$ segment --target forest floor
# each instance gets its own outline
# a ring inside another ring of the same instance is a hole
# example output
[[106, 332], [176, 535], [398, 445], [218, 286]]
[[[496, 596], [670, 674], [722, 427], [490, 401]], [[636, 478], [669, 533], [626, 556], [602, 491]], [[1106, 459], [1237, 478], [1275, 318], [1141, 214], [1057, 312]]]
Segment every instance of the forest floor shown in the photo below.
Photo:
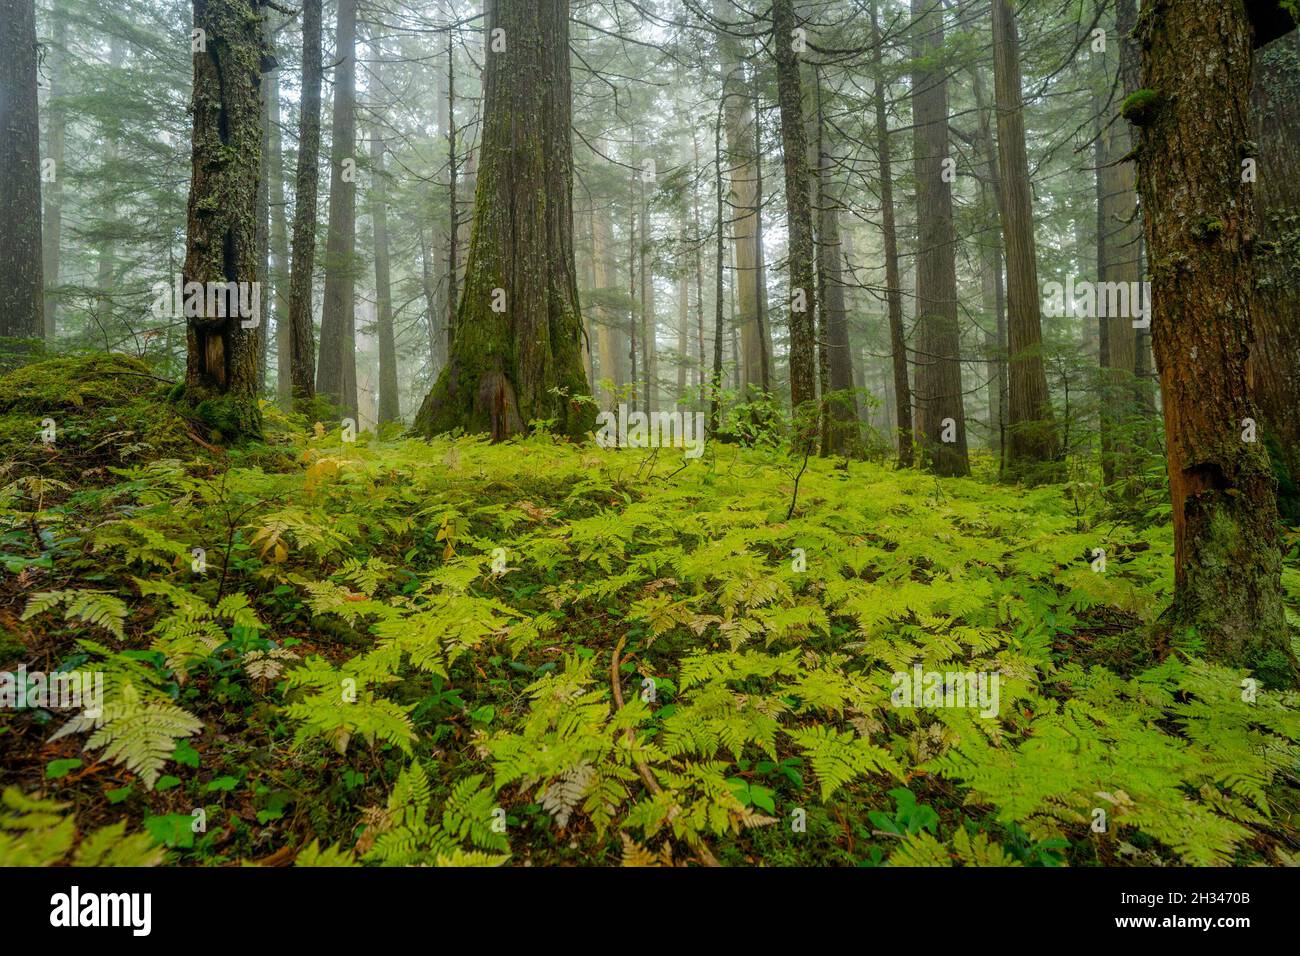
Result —
[[[0, 864], [61, 862], [490, 864], [989, 865], [1295, 864], [1300, 861], [1300, 695], [1252, 688], [1245, 675], [1201, 662], [1193, 634], [1153, 661], [1143, 631], [1170, 598], [1171, 532], [1164, 519], [1139, 527], [1107, 518], [1095, 489], [1083, 482], [1030, 489], [996, 485], [988, 474], [956, 481], [842, 458], [802, 462], [777, 451], [714, 443], [694, 462], [673, 450], [607, 450], [536, 437], [493, 446], [479, 439], [356, 438], [267, 411], [267, 444], [214, 455], [137, 362], [103, 358], [29, 366], [0, 382], [0, 671], [87, 671], [104, 675], [105, 703], [97, 720], [39, 708], [0, 711]], [[995, 699], [900, 701], [893, 688], [922, 674], [964, 675]], [[1300, 565], [1292, 542], [1283, 579], [1293, 608], [1300, 607]]]

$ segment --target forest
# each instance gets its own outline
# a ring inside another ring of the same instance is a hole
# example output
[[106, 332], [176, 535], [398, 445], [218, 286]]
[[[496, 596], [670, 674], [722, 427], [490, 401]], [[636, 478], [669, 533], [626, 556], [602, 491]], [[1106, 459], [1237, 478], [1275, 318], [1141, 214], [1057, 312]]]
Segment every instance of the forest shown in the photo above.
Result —
[[0, 867], [828, 867], [1281, 868], [1300, 864], [1300, 3], [1286, 0], [0, 0]]

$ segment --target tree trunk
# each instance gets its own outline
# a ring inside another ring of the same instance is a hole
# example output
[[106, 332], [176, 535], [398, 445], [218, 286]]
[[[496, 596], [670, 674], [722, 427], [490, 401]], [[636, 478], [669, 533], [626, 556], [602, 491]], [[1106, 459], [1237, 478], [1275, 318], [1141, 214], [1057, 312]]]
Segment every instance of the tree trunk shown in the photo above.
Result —
[[[379, 387], [377, 418], [379, 424], [400, 420], [398, 375], [391, 293], [389, 240], [388, 234], [385, 159], [385, 145], [377, 119], [371, 130], [370, 147], [372, 176], [371, 195], [371, 217], [373, 226], [377, 329], [379, 360]], [[382, 90], [382, 44], [377, 39], [371, 43], [374, 54], [373, 74], [375, 87]]]
[[1137, 172], [1152, 272], [1152, 326], [1156, 360], [1162, 386], [1175, 544], [1175, 598], [1164, 619], [1176, 629], [1194, 628], [1210, 659], [1232, 666], [1250, 668], [1269, 684], [1293, 684], [1297, 674], [1289, 650], [1280, 583], [1281, 566], [1273, 476], [1262, 444], [1250, 441], [1245, 420], [1259, 417], [1248, 387], [1254, 331], [1252, 321], [1254, 270], [1250, 254], [1257, 226], [1252, 185], [1242, 182], [1242, 160], [1252, 132], [1249, 128], [1253, 32], [1242, 3], [1219, 0], [1154, 0], [1140, 23], [1144, 94], [1126, 102], [1125, 116], [1141, 126]]
[[1300, 397], [1300, 148], [1300, 33], [1292, 33], [1259, 51], [1252, 108], [1254, 141], [1258, 144], [1256, 196], [1260, 214], [1260, 242], [1256, 244], [1258, 277], [1254, 312], [1257, 347], [1253, 350], [1255, 397], [1259, 407], [1261, 429], [1279, 479], [1278, 508], [1288, 525], [1300, 524]]
[[453, 36], [448, 32], [446, 56], [447, 60], [446, 133], [448, 140], [448, 213], [446, 331], [447, 335], [447, 353], [449, 361], [454, 341], [459, 303], [459, 220], [457, 133], [455, 117], [455, 68]]
[[[607, 295], [611, 290], [614, 271], [611, 259], [612, 247], [611, 226], [607, 209], [592, 207], [593, 261], [593, 285], [600, 295]], [[609, 380], [616, 389], [624, 380], [621, 357], [617, 348], [617, 333], [614, 327], [615, 315], [607, 308], [598, 305], [595, 314], [599, 375], [601, 379]], [[615, 394], [607, 394], [604, 399], [609, 407], [615, 404]]]
[[[69, 78], [67, 70], [67, 17], [62, 8], [56, 4], [51, 13], [53, 20], [53, 42], [47, 61], [50, 72], [47, 129], [47, 159], [53, 165], [53, 176], [45, 185], [43, 249], [43, 281], [47, 290], [54, 290], [59, 283], [63, 205], [62, 182], [64, 171], [65, 135], [67, 118], [63, 89]], [[44, 298], [43, 318], [45, 341], [51, 345], [56, 339], [58, 296], [47, 292]]]
[[[722, 66], [728, 184], [730, 189], [729, 215], [734, 257], [742, 354], [741, 359], [742, 401], [750, 400], [750, 388], [763, 395], [770, 391], [769, 369], [772, 345], [761, 318], [761, 292], [759, 282], [761, 228], [758, 192], [759, 171], [755, 143], [756, 121], [748, 82], [744, 70], [744, 52], [736, 38], [721, 31], [717, 37]], [[723, 19], [732, 8], [727, 0], [715, 0], [714, 13]]]
[[[1101, 132], [1098, 178], [1099, 198], [1099, 278], [1102, 283], [1121, 283], [1132, 290], [1141, 280], [1141, 225], [1137, 207], [1136, 172], [1133, 161], [1119, 162], [1131, 152], [1134, 140], [1126, 122], [1106, 122]], [[1104, 395], [1102, 404], [1101, 425], [1103, 479], [1108, 485], [1134, 478], [1139, 467], [1130, 441], [1125, 436], [1131, 432], [1134, 418], [1143, 409], [1140, 395], [1144, 389], [1138, 378], [1138, 332], [1132, 324], [1136, 311], [1130, 301], [1130, 314], [1099, 316], [1099, 333], [1106, 345], [1102, 359]], [[1130, 62], [1136, 59], [1130, 34], [1136, 17], [1136, 0], [1117, 0], [1117, 29], [1120, 45], [1118, 96], [1121, 100], [1136, 89], [1136, 78], [1131, 75]]]
[[656, 336], [657, 322], [654, 290], [653, 259], [649, 213], [649, 194], [645, 180], [638, 174], [640, 202], [639, 208], [640, 236], [638, 252], [640, 291], [640, 337], [642, 362], [645, 374], [645, 411], [653, 411], [657, 405], [658, 371]]
[[689, 346], [690, 334], [690, 272], [687, 267], [686, 254], [688, 243], [687, 223], [689, 210], [684, 207], [681, 211], [681, 225], [676, 266], [678, 271], [677, 280], [678, 315], [677, 330], [677, 357], [676, 393], [674, 397], [674, 404], [681, 405], [685, 403], [688, 385]]
[[329, 220], [325, 261], [325, 284], [316, 388], [319, 395], [355, 418], [357, 413], [355, 346], [355, 176], [357, 167], [355, 151], [356, 0], [339, 0], [335, 54], [336, 58], [331, 140], [331, 180], [329, 198]]
[[993, 328], [985, 330], [985, 348], [988, 361], [990, 424], [990, 447], [999, 454], [999, 475], [1003, 474], [1006, 462], [1005, 435], [1008, 398], [1006, 339], [1005, 290], [1003, 279], [1002, 199], [997, 147], [992, 131], [982, 77], [979, 69], [971, 68], [970, 73], [978, 117], [978, 135], [985, 176], [980, 189], [980, 203], [991, 226], [989, 238], [981, 243], [981, 278], [982, 302], [987, 321], [993, 321]]
[[[112, 313], [112, 290], [116, 269], [114, 240], [112, 234], [115, 228], [117, 207], [110, 183], [107, 195], [100, 210], [101, 228], [106, 234], [97, 244], [96, 252], [97, 260], [95, 320], [101, 328], [109, 323]], [[121, 125], [117, 119], [112, 119], [105, 123], [104, 135], [105, 141], [103, 168], [112, 170], [118, 160]], [[115, 72], [120, 69], [125, 58], [124, 40], [116, 35], [109, 35], [109, 66]]]
[[1049, 477], [1031, 468], [1057, 459], [1058, 443], [1043, 364], [1039, 289], [1036, 262], [1031, 186], [1026, 152], [1017, 28], [1010, 0], [992, 0], [1000, 191], [1003, 205], [1001, 215], [1006, 258], [1009, 341], [1009, 391], [1007, 465], [1015, 475]]
[[694, 168], [696, 172], [692, 179], [692, 199], [694, 223], [694, 267], [696, 295], [697, 372], [696, 376], [697, 402], [703, 402], [706, 364], [705, 341], [705, 322], [703, 284], [703, 243], [702, 224], [698, 188], [696, 188], [700, 169], [698, 144], [695, 129], [691, 128]]
[[914, 162], [917, 185], [918, 246], [916, 272], [917, 343], [916, 376], [917, 432], [928, 467], [939, 476], [966, 476], [969, 471], [961, 376], [952, 192], [945, 169], [949, 153], [947, 67], [940, 62], [944, 33], [942, 14], [934, 0], [910, 0], [914, 24], [913, 57]]
[[[43, 301], [40, 169], [37, 82], [37, 47], [33, 0], [0, 0], [0, 22], [5, 26], [0, 38], [0, 337], [7, 339], [39, 339], [44, 332]], [[31, 343], [0, 343], [4, 350], [25, 351]]]
[[[806, 407], [816, 402], [816, 370], [814, 322], [816, 299], [807, 135], [804, 121], [800, 70], [795, 48], [796, 26], [791, 0], [773, 0], [773, 42], [777, 71], [789, 233], [788, 250], [791, 400], [796, 416], [816, 413]], [[812, 440], [816, 427], [807, 422], [806, 433], [800, 440]]]
[[277, 372], [276, 392], [278, 405], [287, 410], [292, 407], [292, 387], [291, 366], [292, 336], [289, 318], [289, 239], [286, 210], [282, 137], [280, 126], [280, 91], [279, 72], [278, 68], [265, 77], [270, 134], [268, 195], [270, 208], [270, 238], [271, 264], [269, 279], [275, 321]]
[[[257, 338], [257, 384], [259, 393], [265, 390], [270, 332], [269, 317], [273, 305], [270, 280], [270, 200], [269, 193], [271, 142], [272, 128], [271, 99], [267, 91], [263, 89], [261, 97], [261, 155], [255, 206], [257, 258], [261, 288], [266, 295]], [[272, 30], [269, 10], [264, 10], [259, 27], [263, 49], [273, 58], [274, 36]], [[270, 69], [262, 80], [264, 88], [275, 74], [275, 69]]]
[[872, 21], [874, 105], [881, 202], [881, 216], [885, 263], [888, 322], [892, 355], [893, 397], [897, 427], [898, 459], [900, 467], [909, 468], [914, 465], [912, 405], [902, 304], [902, 295], [894, 204], [891, 147], [886, 109], [885, 82], [882, 58], [883, 41], [879, 29], [878, 0], [872, 0]]
[[722, 342], [724, 318], [724, 241], [726, 225], [724, 213], [722, 134], [723, 117], [725, 104], [720, 104], [714, 127], [716, 212], [715, 217], [715, 298], [712, 371], [709, 386], [709, 435], [717, 437], [721, 423], [721, 409], [720, 394], [722, 386], [723, 348]]
[[430, 374], [435, 381], [445, 363], [446, 336], [443, 330], [445, 309], [438, 293], [438, 284], [433, 271], [435, 256], [423, 224], [418, 229], [421, 252], [421, 267], [422, 289], [426, 300], [425, 323], [429, 347]]
[[818, 255], [819, 297], [825, 337], [830, 395], [825, 398], [827, 416], [826, 431], [828, 452], [843, 453], [856, 436], [857, 408], [842, 267], [844, 254], [840, 231], [838, 194], [831, 180], [831, 160], [825, 138], [825, 120], [819, 89], [818, 118], [819, 163], [818, 214]]
[[488, 45], [482, 142], [464, 293], [461, 300], [449, 363], [416, 418], [416, 430], [428, 436], [462, 426], [468, 432], [488, 432], [496, 441], [520, 432], [533, 420], [553, 420], [556, 432], [578, 439], [594, 427], [594, 411], [573, 399], [590, 391], [582, 367], [581, 316], [577, 293], [572, 227], [571, 87], [569, 61], [569, 6], [566, 0], [499, 0], [488, 8], [487, 36], [504, 37], [504, 49]]
[[188, 203], [186, 260], [182, 271], [186, 294], [187, 354], [186, 390], [198, 414], [219, 441], [261, 436], [261, 415], [257, 403], [258, 377], [257, 361], [262, 315], [240, 316], [240, 309], [208, 307], [213, 297], [208, 293], [200, 308], [191, 308], [190, 283], [198, 283], [210, 293], [213, 288], [235, 283], [251, 291], [261, 279], [255, 210], [261, 170], [262, 127], [261, 72], [271, 60], [259, 28], [265, 8], [254, 0], [194, 0], [194, 25], [205, 32], [205, 50], [193, 53], [192, 138], [192, 177]]
[[295, 185], [295, 207], [293, 227], [289, 314], [290, 338], [290, 377], [295, 404], [305, 405], [314, 401], [315, 344], [312, 305], [319, 171], [320, 122], [322, 66], [321, 41], [321, 0], [303, 0], [303, 56], [299, 119], [299, 138]]

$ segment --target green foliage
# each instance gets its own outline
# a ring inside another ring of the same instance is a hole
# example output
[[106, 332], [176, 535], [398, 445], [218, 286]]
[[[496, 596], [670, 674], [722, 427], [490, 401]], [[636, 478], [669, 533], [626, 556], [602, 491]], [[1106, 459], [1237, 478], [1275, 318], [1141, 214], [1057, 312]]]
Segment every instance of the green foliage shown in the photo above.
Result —
[[1163, 98], [1161, 92], [1151, 89], [1141, 89], [1129, 94], [1120, 105], [1120, 115], [1133, 124], [1139, 126], [1148, 124], [1161, 103]]
[[65, 814], [69, 804], [23, 794], [17, 787], [9, 786], [0, 797], [0, 866], [46, 866], [68, 864], [79, 867], [154, 866], [162, 862], [163, 853], [146, 833], [127, 833], [127, 823], [122, 821], [102, 827], [78, 839], [75, 817]]
[[[0, 377], [0, 461], [15, 461], [51, 477], [74, 478], [93, 483], [106, 467], [177, 454], [192, 455], [201, 449], [186, 436], [186, 421], [160, 398], [165, 387], [143, 361], [125, 356], [97, 354], [83, 357], [59, 357], [25, 365]], [[55, 430], [53, 443], [45, 444], [41, 436], [44, 421], [51, 420]]]
[[[1204, 664], [1194, 643], [1143, 660], [1108, 656], [1108, 641], [1139, 643], [1170, 597], [1168, 524], [1100, 522], [1104, 502], [1081, 475], [1069, 485], [1014, 489], [964, 479], [946, 482], [869, 463], [810, 460], [792, 513], [793, 471], [771, 449], [712, 446], [700, 461], [564, 444], [544, 435], [493, 446], [478, 439], [343, 442], [324, 428], [292, 437], [296, 470], [272, 473], [237, 457], [221, 472], [171, 459], [117, 470], [115, 484], [94, 493], [49, 486], [41, 511], [60, 518], [44, 548], [56, 557], [27, 588], [27, 626], [47, 626], [65, 665], [105, 672], [105, 714], [73, 716], [54, 737], [87, 732], [86, 746], [144, 782], [111, 798], [157, 830], [172, 814], [167, 795], [201, 794], [227, 848], [177, 825], [174, 852], [196, 862], [260, 856], [264, 845], [230, 809], [253, 799], [257, 819], [306, 865], [472, 865], [514, 860], [657, 864], [713, 853], [724, 862], [862, 862], [896, 865], [1017, 865], [1274, 862], [1278, 833], [1292, 833], [1298, 736], [1295, 693], [1262, 691], [1244, 700], [1241, 672]], [[991, 718], [970, 709], [893, 706], [890, 678], [913, 669], [1000, 674], [1000, 706]], [[26, 494], [0, 500], [0, 517], [21, 530], [31, 514]], [[840, 818], [866, 841], [851, 855], [836, 842]], [[610, 665], [616, 636], [623, 638], [617, 706]], [[1300, 606], [1300, 569], [1287, 563], [1290, 606]], [[71, 787], [84, 768], [31, 783]], [[205, 547], [209, 573], [194, 573], [188, 555]], [[36, 764], [71, 769], [75, 750]], [[1095, 548], [1109, 556], [1104, 574], [1089, 564]], [[1096, 808], [1109, 817], [1105, 833], [1090, 829]], [[62, 536], [90, 545], [57, 549]]]

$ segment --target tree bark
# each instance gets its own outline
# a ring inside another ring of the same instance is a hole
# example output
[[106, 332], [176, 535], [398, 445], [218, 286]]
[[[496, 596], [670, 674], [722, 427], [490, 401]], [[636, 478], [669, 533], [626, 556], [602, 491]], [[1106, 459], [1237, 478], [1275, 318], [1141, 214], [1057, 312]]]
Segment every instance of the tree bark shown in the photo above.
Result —
[[314, 401], [315, 343], [312, 304], [318, 197], [322, 64], [321, 41], [321, 0], [303, 0], [303, 56], [299, 119], [299, 138], [296, 170], [289, 313], [291, 385], [295, 404], [306, 405]]
[[455, 66], [453, 37], [449, 30], [447, 41], [447, 90], [445, 110], [448, 145], [448, 177], [447, 190], [448, 212], [446, 330], [447, 354], [450, 359], [456, 328], [456, 319], [459, 302], [459, 221], [457, 132], [455, 116]]
[[826, 127], [819, 86], [818, 121], [819, 163], [817, 268], [819, 279], [819, 299], [826, 341], [824, 347], [827, 355], [829, 395], [825, 399], [827, 406], [826, 438], [828, 452], [843, 453], [856, 437], [857, 408], [843, 276], [844, 250], [841, 239], [838, 194], [831, 177], [831, 158], [826, 140]]
[[504, 38], [504, 49], [487, 46], [481, 155], [465, 281], [449, 363], [425, 401], [416, 419], [416, 431], [427, 436], [459, 427], [501, 439], [520, 432], [533, 420], [549, 420], [557, 432], [577, 439], [594, 426], [594, 412], [575, 398], [590, 392], [582, 366], [581, 325], [573, 247], [572, 211], [571, 88], [569, 60], [569, 13], [567, 0], [499, 0], [488, 8], [487, 35]]
[[[609, 380], [616, 389], [624, 380], [621, 357], [617, 348], [618, 335], [614, 325], [616, 319], [614, 313], [602, 306], [598, 306], [594, 314], [597, 342], [597, 354], [600, 378]], [[593, 262], [593, 285], [600, 295], [607, 295], [612, 288], [614, 269], [611, 259], [612, 247], [612, 230], [607, 209], [592, 208]], [[605, 398], [607, 404], [613, 406], [615, 396], [608, 393]]]
[[[1133, 149], [1133, 137], [1127, 124], [1120, 120], [1105, 123], [1101, 132], [1098, 178], [1099, 198], [1099, 276], [1101, 283], [1121, 283], [1131, 289], [1141, 282], [1141, 224], [1137, 206], [1136, 171], [1132, 160], [1121, 162]], [[1144, 390], [1138, 379], [1139, 334], [1133, 325], [1133, 315], [1099, 316], [1099, 332], [1106, 345], [1102, 359], [1104, 393], [1101, 414], [1101, 434], [1103, 479], [1109, 485], [1135, 478], [1139, 465], [1130, 440], [1126, 436], [1131, 432], [1134, 417], [1144, 409], [1140, 393]], [[1136, 19], [1136, 0], [1116, 0], [1116, 12], [1120, 49], [1118, 94], [1120, 101], [1137, 88], [1130, 64], [1137, 61], [1130, 34]], [[1129, 312], [1137, 314], [1131, 303]]]
[[279, 72], [278, 68], [265, 76], [269, 130], [268, 187], [270, 219], [270, 242], [271, 262], [268, 280], [271, 292], [270, 303], [273, 307], [276, 338], [277, 377], [276, 388], [277, 401], [282, 409], [291, 409], [293, 392], [291, 370], [292, 334], [289, 316], [289, 239], [284, 182], [283, 139], [280, 126], [280, 91]]
[[[750, 400], [750, 388], [763, 395], [770, 391], [769, 367], [772, 348], [770, 338], [761, 319], [760, 260], [761, 229], [758, 191], [759, 173], [755, 139], [757, 127], [750, 87], [743, 65], [744, 53], [737, 38], [719, 30], [718, 45], [723, 77], [726, 147], [731, 228], [737, 291], [741, 346], [742, 401]], [[722, 18], [734, 9], [726, 0], [714, 0], [715, 14]]]
[[47, 112], [47, 160], [53, 163], [54, 176], [45, 186], [43, 249], [42, 261], [44, 285], [47, 291], [44, 297], [43, 315], [45, 342], [51, 345], [56, 339], [58, 297], [49, 293], [59, 285], [60, 269], [63, 202], [62, 179], [64, 172], [65, 137], [67, 114], [64, 102], [64, 86], [69, 80], [67, 69], [67, 17], [62, 7], [55, 5], [52, 10], [53, 26], [53, 42], [47, 61], [51, 76]]
[[1025, 477], [1051, 477], [1035, 467], [1056, 460], [1059, 445], [1043, 365], [1039, 286], [1037, 272], [1031, 189], [1025, 139], [1018, 38], [1015, 16], [1009, 0], [992, 0], [1000, 191], [1003, 206], [1001, 218], [1006, 257], [1009, 346], [1009, 390], [1007, 464], [1013, 473]]
[[1005, 473], [1006, 458], [1005, 437], [1007, 423], [1008, 389], [1006, 308], [1001, 210], [1002, 200], [997, 148], [992, 132], [981, 75], [977, 69], [971, 69], [972, 88], [979, 117], [978, 130], [985, 175], [980, 192], [981, 206], [991, 210], [988, 219], [992, 226], [989, 239], [981, 243], [982, 294], [984, 311], [995, 326], [984, 334], [989, 371], [990, 446], [999, 453], [999, 476]]
[[356, 144], [355, 120], [356, 38], [356, 0], [339, 0], [335, 54], [336, 58], [331, 140], [331, 180], [329, 198], [329, 220], [325, 260], [325, 284], [316, 386], [317, 394], [356, 418], [357, 412], [355, 345], [355, 282], [357, 267], [355, 252]]
[[[266, 295], [257, 340], [257, 384], [259, 393], [265, 390], [270, 328], [268, 319], [273, 305], [270, 280], [270, 200], [269, 193], [272, 115], [270, 111], [271, 101], [267, 91], [263, 88], [260, 100], [261, 153], [255, 206], [257, 259], [261, 288]], [[272, 56], [274, 39], [268, 10], [263, 12], [259, 27], [263, 49]], [[275, 76], [275, 69], [268, 71], [262, 81], [264, 86]]]
[[649, 212], [649, 191], [643, 177], [638, 173], [640, 238], [638, 253], [640, 292], [640, 351], [645, 378], [645, 411], [653, 411], [657, 405], [658, 371], [656, 338], [657, 322], [654, 290], [653, 259]]
[[[0, 23], [5, 24], [0, 39], [0, 337], [20, 340], [41, 338], [44, 331], [42, 257], [40, 159], [37, 84], [37, 48], [34, 0], [0, 0]], [[30, 343], [4, 343], [5, 350], [26, 351]]]
[[874, 106], [881, 201], [881, 216], [886, 278], [886, 295], [892, 363], [893, 394], [897, 431], [898, 462], [900, 467], [911, 468], [914, 463], [914, 447], [911, 392], [902, 304], [902, 295], [893, 192], [892, 156], [886, 104], [882, 48], [883, 44], [879, 26], [879, 1], [872, 0], [872, 21]]
[[[116, 270], [115, 243], [113, 237], [117, 212], [117, 206], [110, 183], [100, 211], [101, 229], [105, 234], [97, 244], [96, 251], [97, 262], [95, 320], [102, 327], [109, 323], [112, 313], [112, 290]], [[113, 118], [105, 123], [104, 135], [105, 141], [103, 168], [111, 170], [116, 165], [119, 153], [120, 122]], [[109, 66], [114, 71], [120, 69], [125, 58], [124, 40], [116, 35], [109, 35]]]
[[720, 430], [721, 422], [721, 396], [723, 363], [724, 285], [724, 244], [726, 224], [724, 214], [722, 131], [725, 104], [720, 103], [714, 127], [716, 212], [715, 217], [715, 285], [713, 351], [712, 370], [709, 385], [709, 434], [716, 437]]
[[[810, 414], [807, 407], [816, 401], [816, 371], [814, 322], [816, 298], [807, 134], [803, 115], [802, 88], [797, 55], [794, 46], [796, 23], [791, 0], [774, 0], [772, 9], [773, 23], [773, 46], [776, 62], [784, 160], [785, 182], [789, 234], [788, 247], [790, 358], [791, 400], [795, 415]], [[800, 439], [811, 441], [815, 436], [815, 427], [809, 424], [810, 433]]]
[[[259, 283], [262, 271], [258, 261], [256, 205], [261, 169], [262, 128], [261, 75], [269, 58], [259, 26], [266, 9], [256, 0], [194, 0], [194, 25], [205, 32], [205, 50], [193, 53], [192, 138], [192, 177], [188, 202], [186, 258], [183, 270], [183, 284]], [[199, 418], [209, 426], [219, 441], [261, 436], [261, 416], [257, 403], [258, 377], [257, 361], [262, 315], [256, 315], [257, 326], [246, 328], [238, 309], [222, 309], [227, 315], [213, 314], [206, 306], [191, 316], [186, 308], [187, 340], [186, 390]]]
[[[399, 389], [391, 290], [389, 238], [388, 233], [385, 158], [386, 148], [377, 118], [370, 135], [370, 151], [372, 178], [370, 198], [374, 245], [374, 267], [375, 271], [377, 331], [379, 358], [379, 387], [377, 418], [379, 424], [400, 420]], [[382, 89], [382, 46], [377, 40], [372, 43], [374, 55], [373, 75], [375, 86]]]
[[944, 39], [943, 14], [934, 0], [910, 0], [914, 25], [913, 54], [914, 167], [917, 186], [918, 246], [916, 272], [917, 343], [916, 374], [917, 433], [928, 468], [940, 476], [968, 476], [969, 466], [961, 377], [952, 193], [945, 172], [945, 160], [950, 159], [948, 121], [947, 67], [940, 61]]
[[1279, 479], [1279, 511], [1290, 526], [1300, 524], [1300, 391], [1300, 147], [1300, 33], [1292, 33], [1259, 51], [1252, 111], [1254, 141], [1258, 144], [1256, 198], [1260, 214], [1260, 241], [1257, 245], [1258, 282], [1254, 312], [1257, 347], [1252, 353], [1255, 359], [1255, 396], [1261, 416], [1259, 425]]
[[1164, 619], [1176, 630], [1194, 628], [1212, 661], [1252, 669], [1269, 684], [1292, 684], [1297, 680], [1283, 610], [1274, 479], [1262, 443], [1248, 441], [1244, 421], [1259, 417], [1249, 391], [1254, 332], [1252, 247], [1257, 227], [1252, 185], [1242, 182], [1241, 161], [1248, 151], [1253, 33], [1242, 3], [1220, 0], [1153, 0], [1139, 24], [1144, 92], [1139, 107], [1128, 101], [1125, 116], [1141, 126], [1137, 175], [1151, 260], [1153, 340], [1164, 400], [1166, 441], [1175, 539], [1175, 598]]

